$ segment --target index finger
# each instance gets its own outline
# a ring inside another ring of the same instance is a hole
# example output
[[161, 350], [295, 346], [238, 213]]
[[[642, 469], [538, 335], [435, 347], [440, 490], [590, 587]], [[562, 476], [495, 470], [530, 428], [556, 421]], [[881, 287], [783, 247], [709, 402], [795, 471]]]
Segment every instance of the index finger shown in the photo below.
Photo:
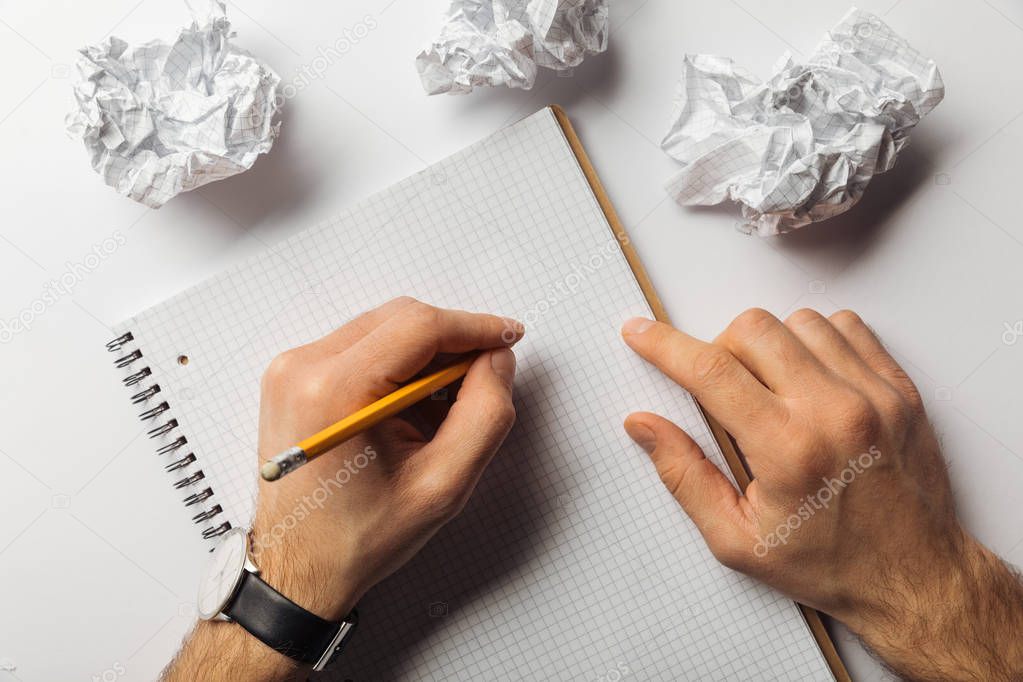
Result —
[[624, 325], [622, 331], [624, 340], [636, 352], [686, 389], [741, 443], [774, 432], [785, 420], [785, 409], [780, 400], [759, 381], [725, 348], [698, 340], [663, 323], [641, 318], [633, 318]]
[[364, 312], [348, 322], [323, 337], [305, 345], [320, 354], [335, 353], [342, 353], [404, 307], [417, 303], [414, 298], [408, 297], [399, 297], [390, 300], [379, 306]]
[[512, 346], [522, 337], [523, 328], [520, 323], [495, 315], [439, 308], [417, 301], [402, 308], [343, 353], [345, 361], [358, 369], [360, 381], [365, 381], [374, 398], [386, 395], [424, 369], [433, 358], [440, 353], [457, 354]]

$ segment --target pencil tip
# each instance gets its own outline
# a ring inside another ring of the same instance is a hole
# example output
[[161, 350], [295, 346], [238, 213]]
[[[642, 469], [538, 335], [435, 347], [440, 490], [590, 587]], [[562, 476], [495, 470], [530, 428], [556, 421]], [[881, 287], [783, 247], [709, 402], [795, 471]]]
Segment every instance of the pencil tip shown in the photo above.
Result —
[[260, 473], [262, 478], [267, 481], [274, 481], [280, 478], [282, 472], [279, 464], [273, 461], [268, 461], [261, 466]]

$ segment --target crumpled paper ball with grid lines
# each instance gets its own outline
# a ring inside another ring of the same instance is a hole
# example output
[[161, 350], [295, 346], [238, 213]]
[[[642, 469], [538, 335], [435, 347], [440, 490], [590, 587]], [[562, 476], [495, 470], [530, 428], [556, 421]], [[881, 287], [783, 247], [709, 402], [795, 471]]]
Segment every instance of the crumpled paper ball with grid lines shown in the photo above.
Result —
[[222, 1], [200, 0], [191, 9], [195, 21], [181, 31], [174, 43], [156, 40], [133, 46], [116, 37], [81, 49], [74, 91], [76, 106], [66, 119], [69, 134], [84, 141], [92, 166], [108, 185], [134, 200], [156, 209], [177, 194], [246, 171], [260, 154], [269, 152], [280, 127], [274, 119], [283, 100], [278, 94], [279, 76], [265, 64], [231, 43], [232, 34]]
[[525, 89], [532, 89], [539, 67], [565, 72], [578, 65], [587, 57], [607, 50], [609, 29], [608, 0], [452, 0], [442, 28], [437, 38], [417, 56], [416, 66], [427, 94], [464, 94], [479, 86], [503, 86]]
[[944, 86], [935, 62], [923, 56], [874, 15], [854, 8], [831, 30], [804, 64], [784, 55], [766, 81], [759, 80], [726, 58], [708, 55], [686, 55], [676, 96], [671, 125], [660, 146], [684, 167], [666, 182], [666, 190], [682, 205], [713, 205], [729, 200], [740, 203], [748, 226], [763, 236], [779, 234], [838, 215], [855, 205], [874, 176], [892, 169], [914, 126], [944, 98]]

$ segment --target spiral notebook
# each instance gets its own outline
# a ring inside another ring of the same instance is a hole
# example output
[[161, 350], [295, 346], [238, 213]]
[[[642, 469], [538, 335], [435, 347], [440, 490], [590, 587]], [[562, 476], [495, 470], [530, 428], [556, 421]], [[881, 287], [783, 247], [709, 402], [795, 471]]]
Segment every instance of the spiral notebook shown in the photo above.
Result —
[[568, 121], [558, 108], [545, 108], [249, 261], [128, 320], [109, 346], [142, 418], [152, 423], [151, 438], [192, 518], [211, 541], [231, 527], [247, 525], [254, 509], [259, 381], [273, 355], [326, 334], [364, 310], [405, 293], [438, 305], [512, 315], [525, 322], [528, 332], [518, 347], [517, 424], [461, 515], [447, 526], [407, 566], [372, 590], [360, 604], [361, 628], [331, 677], [356, 680], [511, 679], [846, 679], [818, 618], [777, 593], [718, 564], [696, 530], [620, 426], [626, 413], [643, 408], [666, 415], [687, 429], [714, 462], [741, 482], [693, 398], [629, 352], [619, 338], [620, 323], [632, 315], [665, 316]]

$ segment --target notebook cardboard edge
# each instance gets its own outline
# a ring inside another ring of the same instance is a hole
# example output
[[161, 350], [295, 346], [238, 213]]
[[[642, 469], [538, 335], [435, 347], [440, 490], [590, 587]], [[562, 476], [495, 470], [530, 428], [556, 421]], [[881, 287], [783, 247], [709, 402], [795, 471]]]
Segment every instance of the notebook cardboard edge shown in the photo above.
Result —
[[[549, 105], [551, 110], [578, 162], [645, 297], [657, 320], [670, 323], [668, 315], [627, 233], [618, 216], [565, 111], [559, 105]], [[851, 678], [842, 661], [817, 611], [797, 603], [837, 682], [851, 682]], [[751, 477], [732, 439], [719, 423], [700, 406], [702, 412], [735, 478], [743, 490], [750, 483]]]

